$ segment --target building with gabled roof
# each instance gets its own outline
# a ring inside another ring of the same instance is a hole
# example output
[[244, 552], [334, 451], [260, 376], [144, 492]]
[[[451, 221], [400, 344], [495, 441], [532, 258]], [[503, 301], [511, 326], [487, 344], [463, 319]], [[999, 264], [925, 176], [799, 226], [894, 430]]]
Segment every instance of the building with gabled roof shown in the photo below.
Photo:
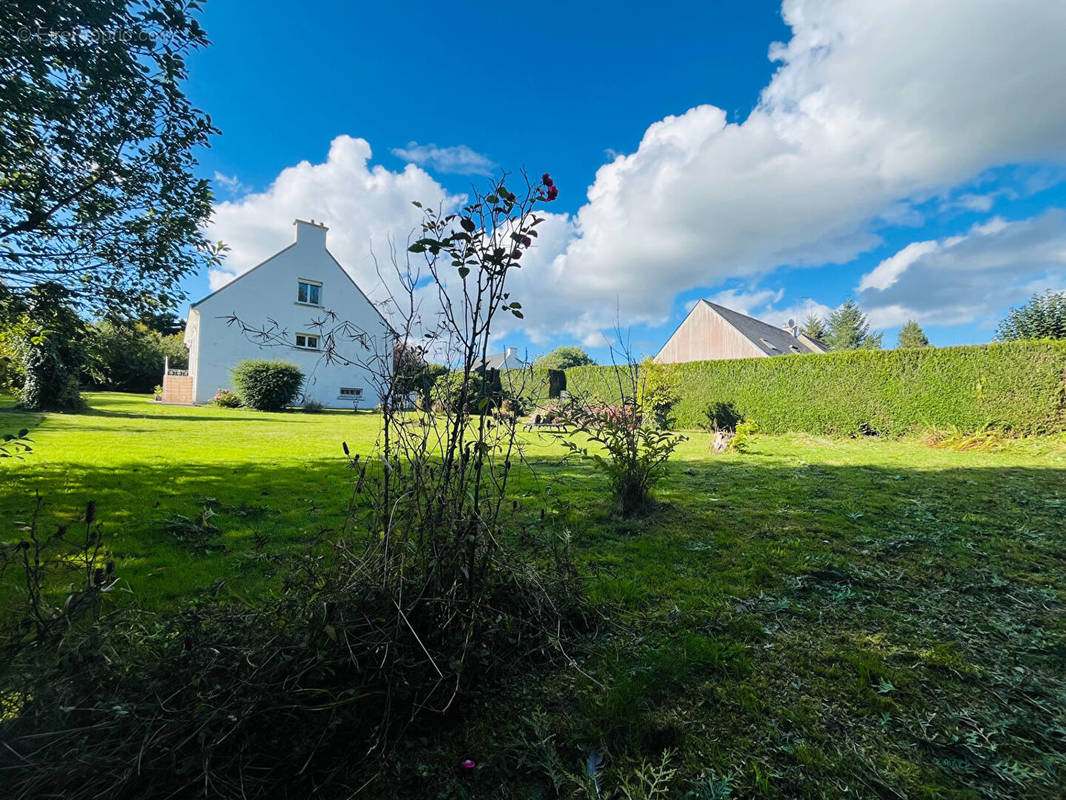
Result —
[[[189, 355], [188, 382], [191, 386], [184, 393], [196, 403], [208, 402], [221, 389], [232, 389], [230, 370], [245, 359], [263, 359], [287, 361], [299, 367], [305, 376], [301, 400], [335, 408], [371, 406], [380, 402], [373, 374], [391, 362], [391, 332], [386, 320], [326, 247], [326, 225], [296, 219], [296, 241], [191, 306], [185, 332]], [[346, 330], [333, 338], [328, 359], [326, 334], [343, 322]], [[238, 324], [230, 324], [235, 318], [249, 328], [270, 331], [268, 336], [251, 335]]]
[[824, 353], [829, 349], [825, 344], [800, 332], [792, 319], [786, 326], [778, 327], [706, 300], [699, 300], [654, 358], [657, 363], [678, 363], [695, 361], [752, 358], [794, 354]]

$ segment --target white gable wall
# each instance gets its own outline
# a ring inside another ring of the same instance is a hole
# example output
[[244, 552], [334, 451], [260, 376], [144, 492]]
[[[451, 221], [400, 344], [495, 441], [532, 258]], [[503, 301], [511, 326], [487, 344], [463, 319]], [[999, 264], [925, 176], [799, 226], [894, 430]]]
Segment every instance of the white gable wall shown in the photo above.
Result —
[[[190, 312], [185, 338], [190, 350], [190, 365], [195, 403], [208, 402], [220, 388], [233, 389], [229, 370], [245, 359], [283, 360], [297, 365], [305, 375], [304, 396], [332, 408], [352, 408], [352, 398], [340, 394], [341, 387], [363, 389], [360, 407], [367, 408], [380, 402], [367, 367], [356, 365], [326, 364], [323, 352], [296, 348], [296, 334], [318, 335], [321, 348], [321, 331], [311, 323], [325, 318], [327, 309], [338, 316], [326, 328], [345, 320], [361, 331], [373, 332], [368, 351], [355, 342], [337, 337], [337, 351], [347, 359], [366, 365], [377, 354], [387, 353], [389, 339], [383, 318], [326, 250], [326, 227], [298, 221], [296, 242], [193, 306]], [[277, 322], [276, 334], [284, 336], [284, 344], [260, 344], [226, 320], [233, 315], [252, 328], [265, 329]], [[298, 282], [302, 279], [321, 284], [321, 307], [298, 302]]]

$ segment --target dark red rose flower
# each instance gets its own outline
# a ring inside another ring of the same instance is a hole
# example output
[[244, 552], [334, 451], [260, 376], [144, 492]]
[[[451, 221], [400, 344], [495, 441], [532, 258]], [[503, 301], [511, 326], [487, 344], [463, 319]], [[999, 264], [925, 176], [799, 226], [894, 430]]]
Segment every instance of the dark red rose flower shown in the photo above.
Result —
[[549, 173], [545, 173], [542, 177], [542, 184], [547, 187], [553, 186], [553, 181]]
[[556, 199], [558, 195], [558, 188], [554, 185], [548, 186], [547, 197], [547, 201], [552, 201]]
[[527, 247], [527, 248], [531, 246], [532, 242], [531, 238], [527, 236], [522, 236], [522, 242], [523, 246]]
[[511, 254], [512, 258], [516, 260], [521, 258], [522, 254], [522, 250], [515, 248]]

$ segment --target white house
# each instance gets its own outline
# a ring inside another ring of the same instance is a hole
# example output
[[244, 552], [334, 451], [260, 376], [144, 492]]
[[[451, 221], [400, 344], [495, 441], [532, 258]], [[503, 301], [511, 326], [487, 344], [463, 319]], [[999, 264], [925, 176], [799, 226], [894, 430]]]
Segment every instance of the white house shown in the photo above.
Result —
[[[305, 375], [303, 397], [333, 408], [369, 407], [379, 402], [371, 371], [372, 363], [390, 364], [391, 335], [383, 316], [326, 248], [326, 225], [296, 219], [295, 242], [191, 306], [184, 338], [189, 350], [189, 395], [196, 404], [210, 400], [219, 389], [232, 389], [230, 370], [244, 359], [283, 360], [297, 365]], [[366, 333], [365, 345], [349, 336], [335, 336], [336, 363], [326, 363], [322, 334], [342, 322], [350, 324], [352, 330]], [[234, 317], [253, 329], [271, 329], [272, 335], [265, 342], [226, 321]], [[336, 319], [319, 328], [315, 323], [327, 319], [327, 312], [334, 312]]]
[[485, 369], [494, 370], [521, 369], [528, 365], [517, 355], [517, 349], [513, 347], [505, 347], [505, 351], [501, 353], [487, 355], [482, 365]]

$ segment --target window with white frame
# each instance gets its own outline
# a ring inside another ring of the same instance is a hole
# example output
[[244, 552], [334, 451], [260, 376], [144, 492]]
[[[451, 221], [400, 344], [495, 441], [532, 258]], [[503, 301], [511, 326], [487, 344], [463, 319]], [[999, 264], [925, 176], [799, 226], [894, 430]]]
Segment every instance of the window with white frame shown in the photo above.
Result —
[[321, 296], [322, 284], [318, 282], [306, 280], [298, 280], [298, 298], [297, 302], [305, 304], [318, 306], [321, 305]]
[[362, 397], [363, 391], [362, 387], [340, 387], [339, 394], [340, 399], [354, 399]]
[[311, 349], [315, 350], [319, 349], [319, 336], [315, 335], [301, 333], [297, 333], [295, 337], [296, 347], [303, 349]]

